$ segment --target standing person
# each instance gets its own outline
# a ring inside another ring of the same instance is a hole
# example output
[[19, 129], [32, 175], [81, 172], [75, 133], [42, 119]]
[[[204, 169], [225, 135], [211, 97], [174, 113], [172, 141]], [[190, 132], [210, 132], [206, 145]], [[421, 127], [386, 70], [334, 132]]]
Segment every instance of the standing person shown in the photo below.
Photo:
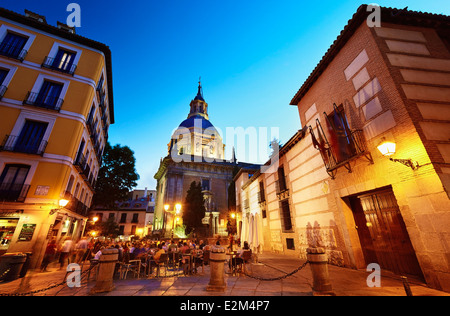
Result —
[[41, 272], [48, 272], [47, 268], [48, 264], [52, 262], [55, 256], [57, 248], [56, 241], [54, 237], [53, 237], [51, 241], [48, 244], [46, 248], [43, 260], [41, 264]]
[[82, 237], [82, 238], [76, 245], [76, 257], [75, 261], [76, 263], [80, 263], [81, 261], [85, 260], [85, 256], [87, 255], [88, 246], [88, 242], [86, 237]]
[[64, 263], [66, 259], [69, 260], [69, 256], [72, 249], [73, 243], [71, 237], [67, 237], [63, 244], [62, 244], [60, 252], [60, 257], [59, 261], [60, 265], [60, 270], [63, 269]]

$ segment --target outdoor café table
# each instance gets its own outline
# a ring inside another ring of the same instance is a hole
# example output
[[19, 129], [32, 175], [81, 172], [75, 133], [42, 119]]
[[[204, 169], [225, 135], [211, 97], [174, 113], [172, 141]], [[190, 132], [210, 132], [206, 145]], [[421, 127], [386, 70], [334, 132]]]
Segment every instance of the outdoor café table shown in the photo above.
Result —
[[231, 269], [229, 273], [235, 275], [237, 268], [236, 260], [232, 260], [235, 259], [237, 257], [238, 253], [233, 251], [226, 254], [229, 256], [230, 256], [229, 263], [229, 265], [230, 269]]

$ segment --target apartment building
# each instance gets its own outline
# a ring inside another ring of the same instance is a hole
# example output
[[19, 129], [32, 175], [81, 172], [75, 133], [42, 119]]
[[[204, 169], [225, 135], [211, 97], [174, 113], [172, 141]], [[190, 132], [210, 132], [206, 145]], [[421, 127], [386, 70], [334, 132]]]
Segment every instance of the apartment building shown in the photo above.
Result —
[[28, 11], [23, 15], [4, 9], [0, 9], [0, 184], [0, 228], [1, 252], [32, 252], [32, 268], [40, 264], [47, 242], [54, 237], [59, 241], [66, 237], [77, 239], [82, 236], [86, 223], [104, 148], [108, 138], [109, 125], [114, 123], [114, 112], [112, 82], [111, 53], [108, 46], [76, 34], [76, 30], [60, 22], [55, 26], [49, 25], [44, 16]]

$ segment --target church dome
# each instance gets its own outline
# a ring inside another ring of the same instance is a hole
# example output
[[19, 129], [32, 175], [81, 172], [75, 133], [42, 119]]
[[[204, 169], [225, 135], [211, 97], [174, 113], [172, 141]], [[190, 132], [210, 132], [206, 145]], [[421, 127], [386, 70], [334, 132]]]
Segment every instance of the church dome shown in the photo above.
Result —
[[203, 130], [208, 129], [215, 128], [211, 122], [207, 119], [201, 115], [196, 114], [198, 115], [191, 116], [182, 122], [179, 127], [182, 127], [190, 129], [191, 128], [197, 128], [201, 127], [202, 129]]

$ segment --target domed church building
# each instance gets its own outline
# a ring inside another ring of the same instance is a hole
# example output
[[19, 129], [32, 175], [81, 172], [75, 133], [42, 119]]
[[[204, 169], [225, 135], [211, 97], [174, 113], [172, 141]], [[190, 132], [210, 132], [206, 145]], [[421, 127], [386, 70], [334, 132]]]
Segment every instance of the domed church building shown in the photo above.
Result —
[[181, 205], [181, 213], [188, 189], [193, 181], [201, 183], [205, 204], [206, 212], [203, 218], [204, 230], [200, 234], [210, 237], [219, 235], [228, 236], [226, 231], [228, 210], [228, 187], [233, 181], [233, 171], [243, 168], [257, 171], [260, 166], [236, 161], [234, 150], [232, 160], [225, 160], [224, 156], [225, 148], [222, 137], [209, 119], [208, 110], [208, 104], [204, 98], [200, 81], [197, 94], [190, 104], [190, 109], [187, 117], [174, 132], [168, 144], [168, 151], [167, 156], [161, 159], [159, 168], [154, 177], [157, 181], [157, 192], [154, 219], [154, 229], [153, 233], [165, 238], [178, 237], [176, 227], [178, 223], [175, 212], [176, 204]]

